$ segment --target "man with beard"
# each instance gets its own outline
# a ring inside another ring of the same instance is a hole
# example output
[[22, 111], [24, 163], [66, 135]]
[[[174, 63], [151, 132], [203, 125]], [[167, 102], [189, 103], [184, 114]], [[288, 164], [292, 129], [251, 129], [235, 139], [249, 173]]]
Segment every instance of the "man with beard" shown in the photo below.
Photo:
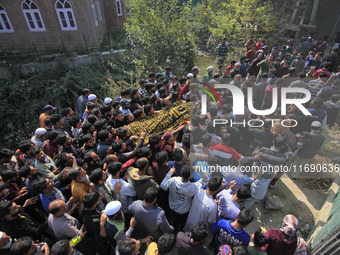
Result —
[[0, 230], [0, 254], [3, 255], [10, 255], [10, 248], [12, 244], [13, 241], [11, 237], [4, 232], [1, 232]]
[[85, 168], [87, 173], [89, 174], [94, 170], [101, 167], [98, 160], [99, 158], [99, 156], [94, 152], [87, 152], [84, 156], [84, 161], [87, 165], [87, 167]]
[[34, 180], [36, 180], [39, 175], [38, 173], [38, 169], [32, 166], [22, 166], [24, 167], [20, 168], [19, 177], [24, 178], [25, 178], [25, 184], [27, 188], [28, 193], [30, 196], [34, 196], [35, 194], [35, 192], [33, 188], [33, 184]]
[[36, 148], [32, 148], [30, 152], [31, 156], [35, 159], [36, 159], [34, 163], [34, 167], [38, 169], [39, 174], [40, 174], [45, 177], [53, 179], [53, 181], [56, 181], [60, 179], [66, 172], [67, 171], [63, 170], [59, 172], [59, 170], [53, 160], [48, 156], [41, 150]]
[[28, 215], [23, 212], [23, 208], [19, 205], [14, 202], [10, 201], [5, 201], [0, 204], [0, 217], [1, 219], [0, 230], [8, 234], [13, 238], [19, 238], [25, 236], [30, 236], [34, 239], [41, 240], [42, 235], [47, 226], [44, 224], [40, 225], [36, 222], [31, 219]]
[[90, 186], [90, 182], [87, 175], [85, 170], [83, 168], [79, 167], [72, 167], [69, 173], [69, 178], [72, 180], [71, 185], [71, 192], [73, 197], [78, 197], [80, 201], [80, 205], [81, 204], [84, 197], [89, 191]]

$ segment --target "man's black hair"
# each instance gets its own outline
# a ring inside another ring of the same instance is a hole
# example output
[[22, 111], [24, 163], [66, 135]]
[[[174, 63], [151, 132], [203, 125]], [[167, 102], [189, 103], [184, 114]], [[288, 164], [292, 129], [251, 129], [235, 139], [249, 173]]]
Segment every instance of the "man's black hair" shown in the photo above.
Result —
[[90, 127], [91, 128], [93, 124], [86, 122], [82, 124], [81, 129], [82, 127], [82, 131], [85, 135], [88, 131], [89, 129], [90, 131]]
[[[132, 114], [127, 113], [125, 113], [123, 117], [125, 123], [128, 123], [129, 121], [129, 116]], [[132, 116], [133, 116], [134, 115], [132, 115]]]
[[97, 203], [99, 198], [100, 198], [100, 196], [98, 192], [93, 192], [86, 194], [83, 199], [83, 203], [84, 207], [88, 209], [90, 208]]
[[323, 104], [324, 102], [322, 98], [317, 97], [313, 99], [313, 100], [318, 108], [320, 108]]
[[170, 99], [173, 103], [174, 102], [178, 100], [179, 92], [172, 92], [171, 95]]
[[150, 148], [151, 147], [143, 147], [139, 149], [137, 155], [138, 153], [138, 158], [144, 157], [148, 157], [151, 153], [152, 155], [152, 152]]
[[83, 88], [81, 91], [81, 95], [83, 95], [83, 96], [91, 92], [90, 91], [90, 90], [86, 88]]
[[222, 135], [222, 142], [227, 145], [231, 140], [232, 139], [232, 135], [230, 133], [226, 133]]
[[26, 254], [30, 249], [32, 245], [32, 238], [28, 236], [23, 236], [25, 237], [20, 237], [17, 241], [13, 243], [10, 249], [10, 254], [13, 255], [19, 255]]
[[136, 119], [140, 118], [143, 113], [143, 110], [141, 109], [137, 109], [133, 111], [133, 115]]
[[142, 170], [148, 166], [148, 160], [144, 158], [140, 158], [136, 160], [135, 166], [140, 170]]
[[146, 114], [150, 114], [149, 113], [151, 110], [153, 106], [150, 104], [148, 104], [144, 106], [144, 111]]
[[116, 117], [117, 115], [122, 114], [122, 111], [121, 110], [117, 110], [113, 112], [113, 116]]
[[61, 111], [63, 117], [66, 117], [72, 109], [71, 107], [69, 107], [62, 109], [62, 113]]
[[203, 241], [207, 238], [208, 234], [208, 232], [206, 224], [203, 222], [198, 222], [193, 228], [190, 233], [191, 233], [191, 236], [195, 242], [199, 242], [199, 243]]
[[158, 165], [162, 165], [166, 162], [168, 161], [168, 155], [166, 151], [161, 151], [157, 153], [155, 157], [156, 161]]
[[218, 112], [218, 111], [216, 107], [211, 107], [209, 111], [210, 114], [212, 118], [216, 116]]
[[182, 137], [182, 143], [185, 147], [189, 149], [191, 145], [192, 139], [192, 138], [191, 134], [186, 133], [186, 135], [185, 133]]
[[144, 199], [146, 203], [150, 203], [154, 201], [155, 198], [157, 198], [159, 191], [156, 187], [149, 187], [146, 191], [145, 190]]
[[31, 142], [29, 141], [24, 141], [20, 142], [18, 146], [19, 150], [23, 153], [25, 153], [30, 150], [30, 148]]
[[266, 238], [264, 234], [260, 231], [256, 231], [254, 234], [254, 244], [255, 246], [260, 248], [261, 247], [265, 246], [266, 244]]
[[100, 120], [96, 120], [94, 124], [94, 128], [95, 127], [97, 131], [101, 130], [107, 123], [105, 119], [98, 119]]
[[37, 178], [37, 179], [33, 181], [33, 188], [36, 192], [40, 194], [43, 193], [43, 192], [46, 187], [46, 179], [44, 178]]
[[127, 136], [128, 128], [122, 127], [121, 127], [117, 129], [117, 134], [120, 139], [122, 139], [126, 137]]
[[94, 124], [97, 120], [97, 118], [95, 114], [92, 113], [88, 115], [87, 120], [89, 123], [94, 125]]
[[281, 137], [282, 136], [277, 136], [274, 141], [274, 144], [276, 148], [282, 148], [286, 143], [286, 142], [285, 138]]
[[64, 144], [66, 142], [67, 138], [67, 136], [65, 134], [61, 133], [56, 137], [56, 145], [60, 145], [60, 146]]
[[80, 172], [81, 168], [79, 167], [72, 167], [69, 172], [69, 179], [73, 180], [77, 179], [80, 174]]
[[190, 169], [190, 165], [188, 164], [184, 164], [181, 170], [181, 175], [184, 180], [188, 180], [190, 177], [191, 172]]
[[138, 89], [134, 89], [132, 91], [131, 89], [130, 95], [131, 100], [138, 92]]
[[193, 115], [191, 118], [191, 124], [196, 127], [198, 127], [200, 122], [200, 116], [196, 115]]
[[254, 217], [253, 216], [252, 212], [248, 209], [244, 208], [245, 209], [242, 209], [237, 217], [237, 220], [239, 224], [243, 227], [244, 227], [251, 223], [252, 222]]
[[63, 117], [59, 114], [52, 114], [50, 118], [52, 124], [55, 125], [56, 125], [56, 123], [60, 121], [62, 118]]
[[71, 115], [69, 122], [70, 125], [74, 128], [76, 128], [76, 126], [79, 122], [80, 121], [80, 117], [76, 114], [72, 116]]
[[112, 176], [116, 174], [116, 173], [121, 171], [122, 167], [122, 163], [118, 162], [113, 162], [111, 163], [110, 163], [108, 167], [108, 171]]
[[105, 129], [98, 132], [98, 137], [99, 141], [104, 142], [109, 136], [109, 131]]
[[12, 205], [12, 201], [2, 201], [4, 202], [0, 202], [0, 218], [3, 219], [6, 215], [10, 213], [10, 208]]
[[30, 150], [30, 154], [33, 158], [38, 155], [41, 151], [41, 149], [34, 147], [36, 148], [33, 148]]
[[145, 79], [140, 79], [139, 81], [139, 85], [142, 85], [146, 82]]
[[149, 96], [144, 96], [142, 100], [144, 106], [145, 105], [149, 103], [152, 102], [151, 97]]
[[150, 90], [151, 92], [151, 89], [155, 87], [155, 85], [150, 83], [147, 83], [145, 86], [145, 90], [149, 92]]
[[12, 157], [13, 153], [12, 151], [6, 148], [1, 148], [0, 151], [0, 159], [6, 159]]
[[95, 108], [96, 106], [97, 105], [92, 102], [87, 102], [86, 104], [86, 108], [89, 110], [91, 110]]
[[213, 192], [218, 190], [220, 187], [222, 182], [222, 178], [218, 177], [212, 177], [209, 181], [208, 186], [209, 190]]
[[62, 240], [55, 243], [50, 250], [50, 255], [67, 255], [71, 249], [69, 240]]
[[175, 161], [181, 161], [183, 158], [183, 152], [181, 148], [178, 147], [174, 149], [173, 152], [173, 156]]
[[162, 137], [161, 136], [161, 135], [154, 134], [156, 135], [151, 135], [149, 138], [149, 144], [151, 148], [152, 148], [160, 142]]
[[119, 153], [119, 152], [122, 148], [122, 143], [124, 142], [120, 141], [114, 141], [111, 146], [111, 147], [113, 151], [113, 152], [118, 153]]
[[61, 132], [56, 131], [53, 131], [49, 132], [46, 138], [46, 140], [50, 140], [51, 141], [55, 140], [60, 133]]
[[83, 158], [85, 163], [91, 163], [89, 162], [93, 161], [92, 154], [91, 150], [90, 152], [85, 153]]
[[157, 244], [158, 250], [159, 255], [164, 255], [170, 253], [173, 249], [176, 243], [176, 238], [175, 234], [171, 233], [164, 233], [158, 240]]
[[18, 174], [16, 170], [9, 169], [5, 169], [1, 174], [2, 180], [5, 182], [10, 179], [14, 178], [14, 177], [18, 176]]
[[111, 111], [111, 106], [107, 105], [100, 107], [100, 110], [103, 115], [106, 113]]
[[250, 188], [248, 188], [245, 186], [241, 186], [237, 191], [237, 197], [240, 199], [246, 199], [250, 197], [251, 197], [251, 193], [249, 189]]
[[204, 134], [201, 139], [201, 141], [204, 147], [206, 147], [211, 143], [212, 139], [212, 137], [208, 134]]
[[119, 240], [117, 243], [118, 249], [119, 254], [122, 255], [133, 255], [135, 251], [136, 247], [136, 242], [129, 238], [127, 238], [123, 240]]
[[104, 171], [100, 168], [98, 168], [96, 169], [90, 172], [92, 173], [89, 174], [89, 178], [92, 183], [97, 184], [98, 184], [99, 181], [102, 180], [103, 172]]
[[94, 138], [93, 137], [92, 134], [89, 133], [85, 135], [81, 138], [82, 143], [84, 144], [90, 140]]
[[24, 165], [26, 166], [21, 167], [19, 171], [19, 176], [22, 177], [27, 178], [27, 177], [30, 173], [31, 169], [30, 171], [30, 166], [28, 165]]

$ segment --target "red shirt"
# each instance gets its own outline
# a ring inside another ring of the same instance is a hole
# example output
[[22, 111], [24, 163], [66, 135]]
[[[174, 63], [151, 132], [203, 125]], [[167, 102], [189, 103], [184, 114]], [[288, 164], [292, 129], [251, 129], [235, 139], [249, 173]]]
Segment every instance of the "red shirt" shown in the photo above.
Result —
[[214, 150], [222, 152], [224, 154], [218, 155], [224, 158], [232, 158], [238, 161], [241, 157], [241, 154], [240, 154], [233, 148], [226, 145], [220, 144], [216, 144], [212, 146], [211, 145], [210, 150], [214, 151]]
[[249, 50], [246, 55], [246, 56], [249, 60], [251, 63], [254, 59], [256, 51]]
[[314, 78], [319, 78], [321, 72], [322, 74], [322, 72], [326, 73], [327, 76], [325, 77], [329, 78], [330, 76], [330, 72], [325, 68], [321, 68], [323, 69], [318, 69], [313, 75]]
[[297, 247], [297, 237], [294, 237], [289, 240], [287, 236], [280, 230], [276, 229], [271, 229], [264, 233], [266, 240], [267, 245], [263, 248], [261, 249], [266, 251], [268, 255], [292, 255], [294, 254]]
[[261, 42], [257, 42], [256, 45], [256, 46], [255, 50], [257, 50], [255, 51], [260, 50], [260, 48], [264, 46]]

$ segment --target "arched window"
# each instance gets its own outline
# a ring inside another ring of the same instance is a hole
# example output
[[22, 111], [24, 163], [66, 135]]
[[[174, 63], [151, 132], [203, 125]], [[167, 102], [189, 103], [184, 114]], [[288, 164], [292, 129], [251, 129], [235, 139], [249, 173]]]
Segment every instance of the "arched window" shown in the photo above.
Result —
[[21, 7], [29, 29], [32, 32], [41, 31], [45, 31], [45, 27], [38, 7], [33, 1], [29, 0], [24, 0], [22, 3]]
[[98, 20], [97, 16], [96, 9], [95, 5], [94, 0], [91, 0], [92, 9], [95, 23], [96, 26], [98, 26]]
[[97, 7], [99, 15], [100, 21], [104, 20], [103, 19], [101, 8], [99, 0], [95, 0], [97, 1], [96, 4], [97, 2]]
[[117, 14], [118, 16], [122, 16], [123, 15], [122, 10], [121, 1], [120, 0], [116, 0], [116, 4]]
[[65, 31], [70, 30], [77, 30], [77, 26], [76, 23], [75, 18], [71, 4], [66, 0], [58, 0], [55, 5], [56, 10], [58, 18], [60, 23], [61, 29]]
[[0, 3], [0, 33], [14, 32], [14, 31], [11, 24], [6, 12], [6, 11], [2, 5]]

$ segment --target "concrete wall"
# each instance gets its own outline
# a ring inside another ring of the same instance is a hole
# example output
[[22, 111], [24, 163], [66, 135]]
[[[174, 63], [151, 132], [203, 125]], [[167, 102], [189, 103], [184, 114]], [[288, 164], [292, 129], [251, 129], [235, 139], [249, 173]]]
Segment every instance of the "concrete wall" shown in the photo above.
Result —
[[[321, 39], [326, 36], [330, 36], [331, 33], [340, 13], [340, 1], [338, 0], [320, 0], [318, 7], [318, 10], [316, 18], [318, 28], [314, 33], [314, 37], [318, 39]], [[336, 34], [336, 32], [340, 30], [340, 23], [338, 23], [337, 28], [336, 26], [334, 37]]]
[[[129, 54], [129, 52], [123, 49], [123, 50], [110, 51], [98, 53], [95, 53], [87, 55], [82, 55], [71, 58], [67, 58], [63, 59], [70, 69], [80, 66], [95, 64], [103, 62], [111, 61], [115, 61], [123, 55]], [[35, 62], [24, 64], [17, 65], [20, 67], [21, 73], [27, 75], [37, 72], [41, 69], [45, 68], [47, 66], [52, 68], [58, 66], [58, 60], [53, 60], [53, 61], [42, 63]], [[9, 79], [11, 75], [9, 68], [6, 64], [2, 63], [0, 66], [0, 79]]]
[[9, 50], [17, 52], [26, 53], [35, 52], [34, 45], [37, 51], [59, 50], [62, 51], [64, 46], [67, 51], [78, 48], [85, 48], [85, 39], [89, 48], [94, 47], [98, 47], [101, 41], [104, 37], [107, 31], [106, 22], [110, 17], [105, 19], [105, 9], [104, 0], [99, 0], [103, 19], [101, 22], [97, 8], [97, 0], [94, 0], [98, 19], [98, 27], [95, 24], [92, 7], [91, 0], [68, 0], [72, 6], [77, 26], [77, 30], [73, 31], [62, 31], [60, 25], [58, 17], [55, 8], [55, 4], [56, 0], [42, 1], [35, 0], [34, 2], [38, 5], [42, 19], [44, 23], [46, 31], [38, 32], [30, 32], [21, 8], [22, 0], [0, 0], [0, 4], [6, 9], [7, 14], [14, 29], [14, 33], [0, 33], [0, 45], [4, 51]]

